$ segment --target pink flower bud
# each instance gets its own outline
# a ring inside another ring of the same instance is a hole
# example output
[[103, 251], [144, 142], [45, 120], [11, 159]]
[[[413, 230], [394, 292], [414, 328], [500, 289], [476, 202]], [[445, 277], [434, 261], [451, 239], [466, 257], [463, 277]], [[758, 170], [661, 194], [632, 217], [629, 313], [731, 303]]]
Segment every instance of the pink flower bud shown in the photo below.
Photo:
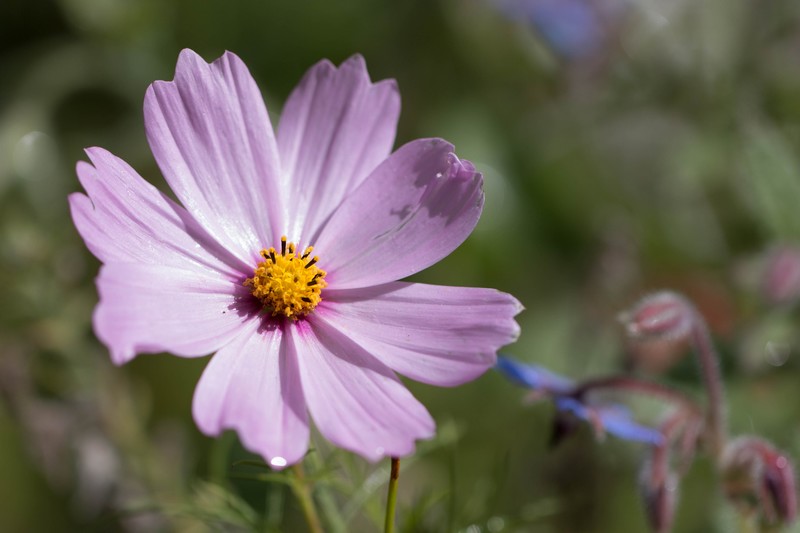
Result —
[[689, 334], [694, 323], [695, 313], [691, 304], [681, 296], [675, 293], [664, 291], [650, 295], [644, 298], [630, 310], [621, 314], [620, 319], [630, 337], [638, 339], [669, 340], [675, 340], [683, 338]]
[[656, 446], [650, 459], [643, 464], [640, 473], [640, 491], [644, 504], [645, 515], [652, 530], [657, 533], [663, 533], [671, 530], [677, 501], [678, 485], [678, 480], [676, 475], [668, 469], [668, 456], [666, 448], [662, 446]]
[[792, 303], [800, 299], [800, 249], [784, 247], [775, 250], [768, 255], [765, 266], [762, 279], [762, 290], [766, 300], [774, 304], [783, 304]]
[[726, 496], [736, 505], [746, 511], [750, 511], [755, 501], [765, 523], [790, 525], [797, 517], [797, 499], [794, 478], [794, 470], [789, 458], [766, 441], [757, 437], [747, 436], [735, 439], [729, 443], [723, 455], [722, 464]]
[[793, 523], [797, 514], [797, 506], [793, 467], [788, 457], [773, 449], [764, 458], [764, 467], [761, 478], [765, 495], [766, 503], [770, 504], [778, 521], [785, 524]]

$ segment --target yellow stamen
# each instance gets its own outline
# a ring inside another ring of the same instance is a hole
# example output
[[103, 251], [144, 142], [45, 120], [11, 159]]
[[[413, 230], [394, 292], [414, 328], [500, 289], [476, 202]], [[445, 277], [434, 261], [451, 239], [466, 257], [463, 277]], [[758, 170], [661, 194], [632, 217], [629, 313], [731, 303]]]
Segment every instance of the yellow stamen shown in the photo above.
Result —
[[265, 259], [257, 265], [253, 277], [247, 279], [243, 284], [251, 289], [251, 293], [262, 302], [264, 309], [271, 312], [272, 316], [282, 316], [295, 320], [310, 313], [321, 302], [321, 290], [328, 285], [324, 279], [326, 272], [317, 266], [318, 256], [309, 257], [314, 247], [308, 246], [299, 258], [296, 254], [296, 246], [284, 236], [281, 239], [281, 248], [280, 253], [274, 248], [262, 250], [260, 255]]

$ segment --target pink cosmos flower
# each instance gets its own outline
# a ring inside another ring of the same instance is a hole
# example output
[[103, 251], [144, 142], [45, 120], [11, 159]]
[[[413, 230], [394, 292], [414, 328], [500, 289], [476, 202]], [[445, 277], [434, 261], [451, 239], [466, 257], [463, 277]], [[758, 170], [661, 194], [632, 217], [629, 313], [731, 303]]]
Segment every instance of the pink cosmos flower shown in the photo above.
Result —
[[214, 436], [229, 428], [237, 431], [244, 446], [279, 468], [301, 460], [308, 448], [310, 419], [330, 442], [370, 459], [411, 454], [416, 440], [433, 436], [435, 422], [395, 374], [438, 386], [454, 386], [475, 378], [494, 365], [497, 349], [515, 339], [519, 329], [513, 318], [522, 308], [512, 296], [490, 289], [436, 286], [396, 281], [438, 262], [461, 244], [475, 227], [483, 206], [482, 177], [469, 161], [457, 159], [452, 145], [440, 139], [414, 140], [391, 153], [400, 107], [398, 90], [393, 79], [371, 84], [363, 58], [355, 55], [337, 68], [325, 60], [311, 68], [287, 101], [275, 135], [259, 90], [243, 62], [230, 52], [209, 65], [191, 50], [181, 52], [173, 82], [156, 81], [147, 90], [144, 105], [146, 134], [154, 156], [181, 206], [149, 184], [121, 159], [98, 147], [86, 150], [91, 163], [78, 162], [77, 174], [88, 195], [73, 193], [69, 199], [74, 223], [92, 253], [104, 263], [96, 280], [100, 298], [93, 317], [96, 334], [109, 348], [113, 362], [121, 365], [141, 353], [171, 352], [184, 358], [214, 354], [195, 389], [192, 415], [203, 433]]

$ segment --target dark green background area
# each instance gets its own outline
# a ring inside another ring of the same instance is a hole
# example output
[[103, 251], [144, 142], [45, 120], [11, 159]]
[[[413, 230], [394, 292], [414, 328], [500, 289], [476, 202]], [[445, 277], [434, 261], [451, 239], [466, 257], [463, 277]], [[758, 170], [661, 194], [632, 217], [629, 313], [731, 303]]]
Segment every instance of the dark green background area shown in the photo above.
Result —
[[[523, 335], [506, 353], [577, 378], [628, 370], [670, 383], [703, 401], [695, 364], [681, 349], [661, 352], [631, 348], [624, 340], [616, 315], [649, 291], [667, 287], [689, 295], [708, 319], [723, 360], [732, 434], [757, 432], [796, 457], [800, 456], [800, 320], [794, 307], [771, 307], [758, 293], [765, 251], [800, 238], [800, 4], [793, 0], [617, 1], [585, 0], [603, 30], [589, 53], [571, 57], [546, 40], [543, 28], [503, 12], [493, 0], [376, 1], [6, 0], [0, 2], [0, 445], [0, 531], [230, 530], [303, 531], [302, 515], [288, 490], [279, 481], [258, 479], [266, 470], [232, 463], [251, 458], [231, 435], [213, 441], [198, 434], [190, 415], [192, 391], [206, 360], [147, 355], [117, 369], [90, 330], [98, 263], [85, 248], [70, 221], [65, 195], [80, 190], [73, 168], [87, 146], [103, 146], [124, 159], [154, 184], [165, 187], [145, 140], [141, 107], [145, 89], [154, 79], [171, 79], [179, 50], [189, 47], [210, 61], [229, 49], [246, 61], [263, 92], [274, 123], [289, 92], [308, 67], [324, 57], [338, 63], [355, 53], [364, 54], [372, 79], [397, 78], [403, 105], [396, 145], [420, 137], [444, 136], [485, 174], [486, 208], [475, 233], [451, 256], [413, 279], [432, 283], [494, 287], [512, 293], [528, 308], [518, 318]], [[597, 443], [587, 426], [555, 448], [549, 446], [554, 410], [546, 403], [523, 405], [524, 393], [493, 372], [455, 390], [408, 383], [439, 423], [439, 435], [403, 466], [398, 521], [404, 531], [646, 531], [636, 483], [645, 447], [611, 438]], [[371, 530], [381, 519], [386, 464], [371, 465], [316, 438], [309, 469], [320, 472], [331, 504], [353, 514], [352, 530]], [[731, 531], [736, 522], [717, 485], [713, 466], [702, 454], [681, 484], [677, 531]], [[642, 400], [630, 403], [644, 420], [657, 421], [658, 405]], [[776, 365], [769, 348], [778, 345], [789, 354]]]

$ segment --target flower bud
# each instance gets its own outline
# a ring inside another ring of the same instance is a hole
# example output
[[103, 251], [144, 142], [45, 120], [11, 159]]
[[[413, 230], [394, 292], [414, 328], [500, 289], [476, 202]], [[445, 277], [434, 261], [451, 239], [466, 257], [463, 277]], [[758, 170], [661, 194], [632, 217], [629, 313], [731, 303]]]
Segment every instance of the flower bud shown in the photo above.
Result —
[[747, 436], [738, 438], [730, 442], [722, 456], [723, 477], [725, 485], [725, 494], [734, 504], [749, 512], [756, 502], [763, 520], [769, 524], [791, 524], [797, 517], [797, 501], [794, 478], [794, 470], [789, 458], [766, 441], [757, 437]]
[[681, 296], [673, 292], [663, 291], [644, 298], [630, 310], [621, 314], [620, 319], [630, 337], [638, 339], [653, 340], [675, 340], [683, 338], [689, 334], [694, 323], [695, 313], [691, 305]]
[[773, 304], [785, 304], [792, 303], [800, 299], [800, 249], [784, 247], [775, 250], [767, 256], [766, 262], [761, 283], [764, 297], [767, 301]]
[[677, 501], [678, 483], [677, 475], [668, 470], [666, 449], [661, 446], [656, 446], [650, 459], [643, 464], [640, 473], [640, 493], [643, 499], [645, 514], [652, 531], [659, 533], [671, 531]]
[[773, 450], [764, 459], [764, 467], [761, 479], [767, 502], [772, 507], [778, 522], [789, 524], [796, 520], [797, 506], [793, 467], [788, 457], [781, 453]]

